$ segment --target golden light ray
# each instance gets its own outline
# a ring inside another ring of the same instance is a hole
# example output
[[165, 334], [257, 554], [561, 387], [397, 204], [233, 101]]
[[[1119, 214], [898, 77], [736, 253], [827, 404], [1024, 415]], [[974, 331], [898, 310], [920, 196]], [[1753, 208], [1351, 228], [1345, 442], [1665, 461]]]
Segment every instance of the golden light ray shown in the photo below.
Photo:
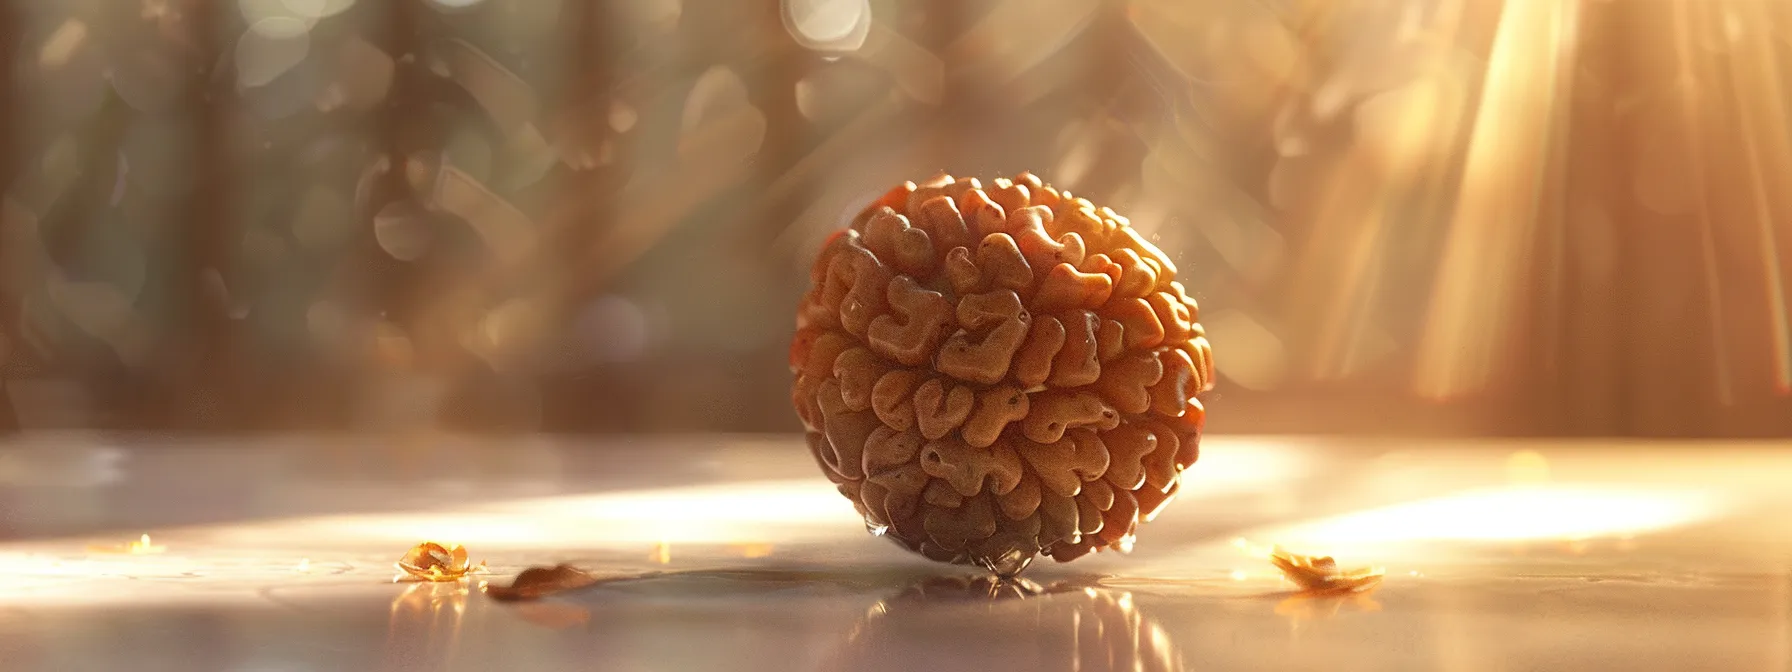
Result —
[[[1324, 307], [1314, 359], [1314, 373], [1321, 378], [1346, 375], [1350, 323], [1363, 321], [1353, 317], [1362, 315], [1379, 282], [1383, 265], [1375, 262], [1385, 223], [1387, 197], [1360, 198], [1361, 194], [1384, 193], [1384, 184], [1355, 161], [1348, 161], [1340, 167], [1339, 178], [1331, 186], [1326, 201], [1340, 207], [1324, 211], [1333, 225], [1320, 227], [1331, 231], [1317, 231], [1310, 250], [1328, 249], [1328, 254], [1336, 254], [1335, 282], [1306, 285], [1333, 294], [1332, 298], [1303, 302]], [[1318, 244], [1323, 240], [1339, 245]]]
[[[1686, 527], [1723, 516], [1734, 506], [1721, 489], [1674, 488], [1670, 487], [1620, 488], [1582, 484], [1521, 484], [1464, 491], [1260, 531], [1261, 535], [1292, 546], [1316, 548], [1354, 557], [1385, 556], [1401, 547], [1462, 548], [1518, 547], [1529, 542], [1569, 542], [1630, 537]], [[1426, 556], [1431, 560], [1441, 560], [1443, 553]]]
[[[1782, 120], [1790, 118], [1784, 103], [1783, 79], [1772, 49], [1770, 34], [1758, 30], [1737, 32], [1728, 71], [1738, 125], [1743, 136], [1741, 144], [1746, 156], [1752, 209], [1760, 238], [1758, 246], [1771, 328], [1774, 385], [1778, 393], [1792, 392], [1792, 328], [1789, 324], [1777, 235], [1774, 229], [1776, 218], [1769, 194], [1768, 162], [1792, 154], [1792, 142], [1788, 141], [1786, 125]], [[1742, 14], [1742, 25], [1766, 26], [1772, 19], [1763, 6], [1753, 3], [1737, 3], [1728, 10]]]
[[1418, 352], [1416, 390], [1431, 398], [1448, 398], [1483, 385], [1489, 377], [1509, 331], [1505, 327], [1516, 313], [1524, 286], [1527, 252], [1536, 236], [1553, 142], [1563, 142], [1556, 116], [1568, 102], [1574, 67], [1580, 4], [1550, 0], [1510, 0], [1502, 8], [1464, 167], [1462, 182]]
[[[1417, 77], [1402, 87], [1373, 96], [1357, 110], [1358, 143], [1331, 170], [1331, 178], [1323, 188], [1313, 219], [1314, 233], [1296, 269], [1300, 273], [1298, 305], [1318, 307], [1312, 371], [1319, 377], [1347, 377], [1358, 365], [1357, 357], [1373, 320], [1369, 319], [1376, 297], [1380, 295], [1388, 268], [1383, 250], [1393, 233], [1390, 220], [1401, 202], [1436, 191], [1449, 168], [1436, 147], [1454, 143], [1464, 112], [1456, 75], [1447, 64]], [[1461, 30], [1462, 2], [1452, 1], [1444, 3], [1424, 22], [1409, 17], [1405, 39], [1413, 48], [1412, 59], [1426, 63], [1451, 63], [1448, 58]], [[1307, 31], [1301, 37], [1311, 47], [1317, 40]], [[1319, 90], [1315, 105], [1327, 95]]]

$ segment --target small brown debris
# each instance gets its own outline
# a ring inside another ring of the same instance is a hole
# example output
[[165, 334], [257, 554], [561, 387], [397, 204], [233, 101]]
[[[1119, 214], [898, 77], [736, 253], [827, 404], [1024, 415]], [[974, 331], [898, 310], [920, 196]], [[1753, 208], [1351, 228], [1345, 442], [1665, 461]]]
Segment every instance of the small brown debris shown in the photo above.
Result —
[[486, 585], [483, 590], [488, 596], [501, 601], [531, 601], [552, 595], [593, 585], [598, 582], [597, 578], [586, 572], [567, 564], [562, 564], [551, 567], [532, 567], [518, 574], [509, 586]]

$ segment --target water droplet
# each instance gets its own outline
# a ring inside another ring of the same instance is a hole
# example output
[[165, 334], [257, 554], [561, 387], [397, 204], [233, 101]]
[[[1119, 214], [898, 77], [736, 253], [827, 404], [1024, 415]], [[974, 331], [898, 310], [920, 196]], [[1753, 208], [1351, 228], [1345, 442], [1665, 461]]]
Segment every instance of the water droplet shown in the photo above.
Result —
[[994, 558], [986, 557], [977, 559], [977, 563], [993, 573], [998, 577], [1005, 580], [1015, 578], [1029, 566], [1035, 556], [1033, 553], [1027, 553], [1017, 549], [1012, 549]]

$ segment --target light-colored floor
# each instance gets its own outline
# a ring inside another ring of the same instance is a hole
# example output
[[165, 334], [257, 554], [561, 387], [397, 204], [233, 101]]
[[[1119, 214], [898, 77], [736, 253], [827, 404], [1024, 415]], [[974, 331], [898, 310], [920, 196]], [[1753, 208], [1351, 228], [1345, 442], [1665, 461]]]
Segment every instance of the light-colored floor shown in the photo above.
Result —
[[[1792, 444], [1727, 444], [1349, 441], [1273, 437], [1209, 439], [1180, 501], [1141, 531], [1136, 551], [1029, 569], [1040, 594], [1021, 596], [953, 583], [968, 570], [931, 565], [868, 535], [794, 438], [486, 439], [428, 436], [229, 441], [32, 434], [0, 446], [0, 670], [1106, 670], [1281, 669], [1366, 670], [1792, 670]], [[1254, 551], [1271, 544], [1387, 569], [1386, 584], [1368, 596], [1316, 600], [1297, 596]], [[503, 583], [523, 567], [569, 561], [605, 576], [643, 577], [533, 604], [500, 604], [479, 591], [480, 580]], [[393, 560], [424, 539], [465, 544], [492, 571], [466, 584], [392, 584]], [[148, 533], [155, 553], [119, 552]]]

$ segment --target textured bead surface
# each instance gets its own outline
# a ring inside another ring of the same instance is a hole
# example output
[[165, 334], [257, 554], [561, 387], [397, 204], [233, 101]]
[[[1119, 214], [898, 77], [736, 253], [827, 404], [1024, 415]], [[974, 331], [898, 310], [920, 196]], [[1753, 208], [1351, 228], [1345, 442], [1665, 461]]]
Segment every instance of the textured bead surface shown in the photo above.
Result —
[[1193, 300], [1176, 278], [1176, 266], [1119, 215], [1024, 174], [990, 182], [944, 175], [892, 189], [829, 239], [815, 262], [792, 344], [793, 401], [818, 464], [877, 532], [929, 558], [1015, 574], [1040, 553], [1066, 562], [1096, 550], [1130, 548], [1138, 524], [1150, 520], [1175, 496], [1182, 471], [1195, 463], [1205, 412], [1197, 396], [1213, 385], [1213, 358]]

